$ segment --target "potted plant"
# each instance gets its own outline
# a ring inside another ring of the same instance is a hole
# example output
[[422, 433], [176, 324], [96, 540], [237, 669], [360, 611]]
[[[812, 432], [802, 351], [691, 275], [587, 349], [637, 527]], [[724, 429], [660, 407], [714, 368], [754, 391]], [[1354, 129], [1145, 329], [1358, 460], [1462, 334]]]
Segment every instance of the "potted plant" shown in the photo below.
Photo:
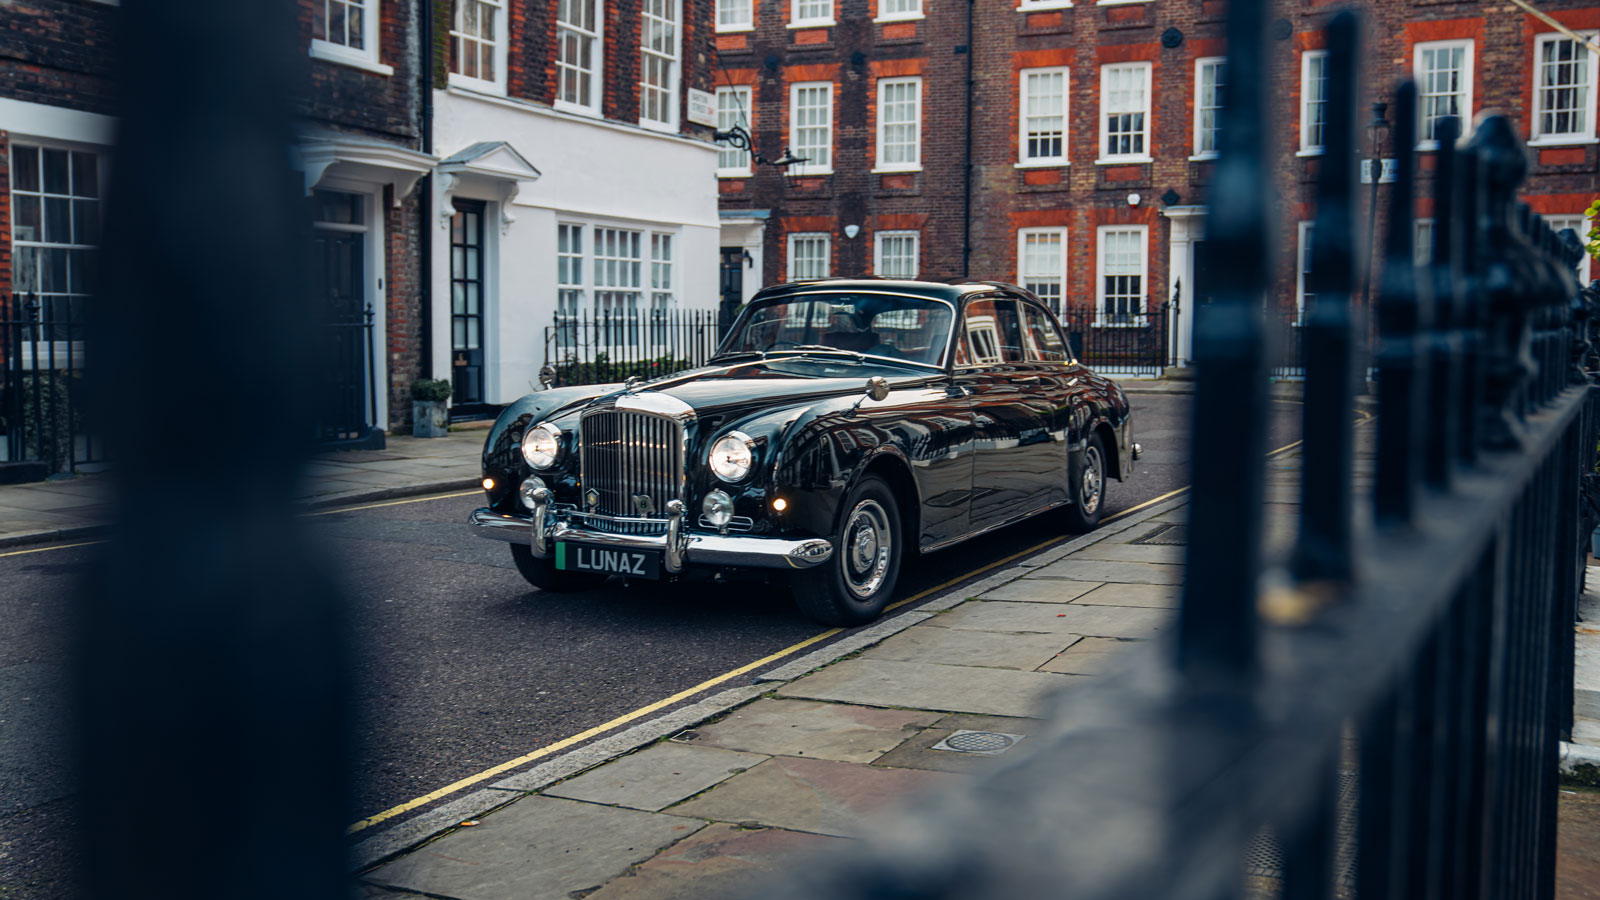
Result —
[[418, 437], [442, 437], [448, 435], [448, 417], [446, 401], [450, 398], [453, 389], [450, 381], [441, 379], [418, 379], [412, 384], [413, 407], [413, 436]]

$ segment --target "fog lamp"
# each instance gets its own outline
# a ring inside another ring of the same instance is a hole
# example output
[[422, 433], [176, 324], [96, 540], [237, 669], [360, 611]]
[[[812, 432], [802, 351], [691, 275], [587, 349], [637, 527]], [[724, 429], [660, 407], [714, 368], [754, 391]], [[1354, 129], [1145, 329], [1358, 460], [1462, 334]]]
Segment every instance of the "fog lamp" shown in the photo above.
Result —
[[772, 505], [774, 510], [781, 513], [787, 508], [787, 502], [784, 498], [780, 497], [773, 500]]
[[529, 509], [534, 508], [534, 500], [533, 495], [535, 491], [546, 487], [545, 482], [537, 476], [530, 476], [521, 483], [519, 493], [523, 505]]
[[496, 483], [493, 478], [485, 477], [482, 481], [482, 488], [486, 491], [493, 491]]
[[728, 524], [732, 517], [733, 511], [733, 503], [731, 497], [726, 493], [720, 490], [712, 490], [704, 499], [702, 506], [703, 516], [710, 525], [720, 528]]

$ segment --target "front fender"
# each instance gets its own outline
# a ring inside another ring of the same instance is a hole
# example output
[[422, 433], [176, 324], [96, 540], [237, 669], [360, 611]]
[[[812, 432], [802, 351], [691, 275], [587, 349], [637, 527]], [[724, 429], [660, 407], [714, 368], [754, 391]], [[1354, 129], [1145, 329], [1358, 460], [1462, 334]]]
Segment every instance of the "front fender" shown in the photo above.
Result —
[[621, 383], [560, 388], [529, 394], [513, 402], [502, 411], [486, 437], [482, 457], [484, 477], [495, 479], [495, 488], [489, 491], [490, 507], [500, 511], [518, 511], [517, 487], [529, 471], [521, 455], [520, 444], [522, 436], [529, 426], [623, 388]]

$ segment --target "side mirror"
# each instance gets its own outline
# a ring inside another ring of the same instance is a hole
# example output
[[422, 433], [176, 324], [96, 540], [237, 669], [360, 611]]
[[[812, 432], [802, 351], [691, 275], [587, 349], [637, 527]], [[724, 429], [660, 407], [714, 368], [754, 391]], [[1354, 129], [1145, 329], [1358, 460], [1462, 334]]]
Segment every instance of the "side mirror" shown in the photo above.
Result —
[[887, 398], [890, 392], [890, 387], [886, 379], [881, 376], [872, 376], [866, 382], [866, 393], [869, 398], [875, 401], [881, 401]]

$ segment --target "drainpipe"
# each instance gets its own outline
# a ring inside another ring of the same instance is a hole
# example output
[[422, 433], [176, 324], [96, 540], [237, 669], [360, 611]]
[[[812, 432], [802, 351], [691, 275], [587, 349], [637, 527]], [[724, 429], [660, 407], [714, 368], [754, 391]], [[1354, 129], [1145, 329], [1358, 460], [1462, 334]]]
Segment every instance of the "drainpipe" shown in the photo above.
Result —
[[[418, 234], [420, 307], [419, 311], [420, 377], [432, 378], [431, 291], [432, 286], [431, 243], [433, 218], [432, 207], [432, 175], [430, 171], [419, 182], [419, 205], [421, 213]], [[421, 46], [419, 54], [419, 82], [421, 93], [421, 148], [424, 153], [432, 153], [432, 74], [434, 49], [433, 28], [433, 0], [419, 0], [418, 7], [421, 18]]]
[[973, 103], [973, 27], [975, 0], [968, 0], [966, 23], [966, 93], [965, 122], [965, 145], [963, 166], [964, 188], [963, 247], [961, 277], [969, 278], [971, 250], [972, 181]]

